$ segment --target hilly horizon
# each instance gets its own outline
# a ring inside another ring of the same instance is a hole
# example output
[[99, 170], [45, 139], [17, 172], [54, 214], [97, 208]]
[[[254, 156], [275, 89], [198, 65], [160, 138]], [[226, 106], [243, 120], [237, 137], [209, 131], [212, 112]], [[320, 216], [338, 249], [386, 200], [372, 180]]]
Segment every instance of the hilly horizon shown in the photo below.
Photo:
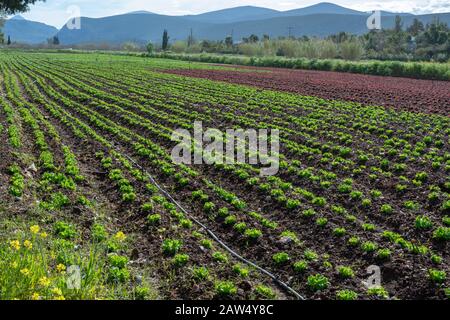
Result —
[[52, 26], [39, 22], [27, 20], [20, 15], [17, 15], [7, 20], [6, 20], [2, 31], [6, 39], [9, 35], [12, 41], [14, 42], [30, 44], [34, 45], [44, 43], [50, 38], [57, 34], [58, 30], [56, 27]]
[[[5, 22], [4, 35], [10, 34], [15, 41], [33, 44], [43, 43], [50, 37], [57, 35], [62, 45], [97, 44], [110, 44], [115, 45], [130, 41], [142, 44], [149, 42], [160, 42], [164, 28], [169, 31], [170, 41], [185, 40], [192, 28], [196, 40], [222, 40], [227, 36], [233, 33], [236, 40], [255, 34], [259, 36], [267, 34], [272, 37], [287, 36], [289, 28], [293, 36], [310, 36], [325, 37], [331, 34], [343, 31], [359, 35], [367, 32], [366, 21], [370, 13], [354, 10], [330, 3], [324, 2], [303, 8], [285, 11], [279, 11], [262, 7], [246, 6], [225, 9], [193, 15], [175, 16], [159, 14], [141, 10], [107, 17], [97, 18], [81, 17], [82, 30], [70, 30], [64, 25], [60, 30], [42, 23], [25, 20], [20, 16], [13, 17]], [[450, 13], [445, 13], [422, 15], [415, 15], [408, 13], [395, 13], [382, 11], [382, 28], [392, 28], [396, 14], [402, 16], [405, 28], [411, 23], [413, 19], [417, 18], [424, 23], [428, 23], [437, 18], [450, 25]]]

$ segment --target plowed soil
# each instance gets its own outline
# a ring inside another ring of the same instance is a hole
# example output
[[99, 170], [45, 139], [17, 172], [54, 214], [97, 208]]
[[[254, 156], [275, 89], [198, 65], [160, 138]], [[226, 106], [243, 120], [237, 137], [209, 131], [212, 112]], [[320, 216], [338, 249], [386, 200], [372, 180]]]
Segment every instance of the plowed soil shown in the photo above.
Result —
[[203, 78], [253, 86], [269, 89], [297, 93], [302, 95], [315, 96], [322, 98], [357, 102], [367, 105], [385, 106], [407, 111], [438, 114], [446, 116], [450, 116], [450, 82], [392, 77], [388, 77], [320, 71], [292, 70], [268, 68], [240, 67], [245, 69], [264, 70], [271, 72], [248, 72], [217, 70], [168, 70], [164, 72], [192, 77]]

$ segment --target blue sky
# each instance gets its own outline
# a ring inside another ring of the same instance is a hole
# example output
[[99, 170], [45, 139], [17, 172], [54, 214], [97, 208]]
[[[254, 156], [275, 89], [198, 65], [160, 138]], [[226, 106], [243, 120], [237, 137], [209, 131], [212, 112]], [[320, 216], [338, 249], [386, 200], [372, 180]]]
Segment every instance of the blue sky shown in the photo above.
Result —
[[[220, 9], [245, 5], [261, 6], [283, 11], [303, 7], [317, 3], [322, 1], [313, 0], [196, 0], [77, 0], [48, 0], [31, 6], [31, 10], [23, 15], [27, 19], [36, 21], [40, 21], [60, 28], [71, 16], [67, 9], [74, 5], [81, 11], [81, 16], [94, 17], [100, 17], [140, 10], [144, 10], [162, 14], [179, 15], [200, 13]], [[365, 11], [380, 9], [396, 12], [427, 13], [446, 12], [450, 12], [450, 0], [370, 0], [366, 1], [362, 0], [355, 1], [349, 0], [328, 0], [328, 1], [354, 9]]]

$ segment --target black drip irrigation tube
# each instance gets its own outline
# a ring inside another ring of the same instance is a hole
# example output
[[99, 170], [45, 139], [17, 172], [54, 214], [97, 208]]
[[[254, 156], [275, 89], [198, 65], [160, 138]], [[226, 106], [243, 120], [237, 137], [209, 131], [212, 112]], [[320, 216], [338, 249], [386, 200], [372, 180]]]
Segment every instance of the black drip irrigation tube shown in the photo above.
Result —
[[307, 300], [304, 296], [299, 293], [282, 281], [275, 275], [269, 271], [248, 260], [240, 255], [232, 249], [225, 243], [210, 229], [205, 225], [190, 214], [173, 198], [169, 192], [159, 185], [152, 175], [128, 155], [121, 153], [124, 156], [136, 166], [144, 173], [148, 176], [152, 184], [154, 184], [161, 193], [163, 194], [175, 205], [188, 217], [195, 223], [207, 232], [211, 238], [212, 238], [221, 246], [232, 255], [239, 260], [248, 265], [251, 266], [267, 276], [272, 279], [275, 283], [295, 297], [299, 300]]

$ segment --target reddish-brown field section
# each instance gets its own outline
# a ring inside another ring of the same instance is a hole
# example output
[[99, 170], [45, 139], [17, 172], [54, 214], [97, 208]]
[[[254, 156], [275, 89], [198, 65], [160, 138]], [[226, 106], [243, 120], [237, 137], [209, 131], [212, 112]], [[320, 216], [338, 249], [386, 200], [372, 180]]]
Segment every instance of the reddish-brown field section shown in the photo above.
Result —
[[164, 72], [193, 77], [203, 78], [253, 86], [269, 89], [297, 93], [302, 95], [315, 96], [327, 99], [341, 100], [357, 102], [367, 105], [374, 105], [392, 107], [396, 109], [416, 112], [441, 114], [446, 116], [450, 115], [450, 82], [392, 77], [388, 77], [321, 71], [291, 70], [282, 69], [241, 67], [246, 69], [265, 70], [271, 72], [249, 72], [214, 70], [168, 70]]

